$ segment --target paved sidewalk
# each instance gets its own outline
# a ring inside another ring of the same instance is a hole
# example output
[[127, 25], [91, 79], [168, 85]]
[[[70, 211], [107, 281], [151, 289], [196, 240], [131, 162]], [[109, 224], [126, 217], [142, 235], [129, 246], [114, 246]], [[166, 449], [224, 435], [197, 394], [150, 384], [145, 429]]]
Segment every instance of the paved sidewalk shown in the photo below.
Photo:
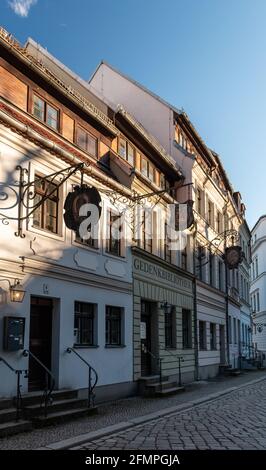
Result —
[[[41, 447], [52, 448], [68, 448], [88, 439], [87, 433], [94, 439], [106, 432], [106, 428], [109, 427], [109, 432], [116, 433], [124, 427], [132, 426], [133, 421], [135, 426], [144, 420], [153, 418], [151, 416], [147, 418], [146, 415], [156, 412], [156, 417], [166, 412], [173, 412], [178, 406], [178, 410], [190, 407], [189, 402], [193, 402], [194, 406], [199, 401], [215, 398], [216, 394], [224, 393], [230, 388], [242, 386], [252, 381], [266, 379], [266, 371], [251, 371], [244, 373], [239, 377], [217, 378], [208, 381], [196, 382], [187, 386], [184, 393], [166, 398], [159, 398], [155, 399], [135, 397], [116, 401], [106, 404], [100, 406], [98, 415], [83, 418], [67, 423], [42, 429], [35, 430], [30, 433], [26, 433], [8, 438], [0, 439], [0, 449], [36, 449]], [[65, 444], [66, 439], [71, 439], [72, 444]], [[93, 431], [96, 435], [91, 436]], [[58, 441], [65, 441], [58, 444]]]

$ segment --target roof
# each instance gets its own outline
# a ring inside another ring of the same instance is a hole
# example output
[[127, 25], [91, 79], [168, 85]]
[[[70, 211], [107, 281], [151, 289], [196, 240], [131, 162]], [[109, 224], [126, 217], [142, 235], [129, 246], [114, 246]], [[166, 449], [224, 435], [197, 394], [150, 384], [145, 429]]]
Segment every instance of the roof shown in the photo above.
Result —
[[265, 218], [266, 220], [266, 214], [263, 214], [263, 215], [259, 217], [259, 218], [252, 229], [251, 230], [252, 233], [256, 227], [260, 222], [262, 220]]
[[105, 113], [100, 110], [72, 87], [61, 79], [53, 72], [30, 54], [24, 46], [21, 46], [19, 42], [9, 33], [4, 28], [0, 27], [0, 44], [5, 48], [12, 52], [17, 58], [33, 70], [40, 76], [45, 78], [48, 82], [63, 94], [65, 95], [73, 102], [86, 112], [114, 135], [117, 135], [118, 132], [113, 123]]
[[155, 93], [153, 92], [137, 81], [133, 79], [129, 76], [123, 73], [119, 70], [114, 67], [107, 62], [103, 60], [98, 64], [98, 65], [95, 70], [92, 74], [88, 81], [90, 83], [97, 72], [101, 66], [101, 65], [105, 65], [118, 74], [124, 78], [140, 88], [144, 91], [152, 96], [157, 100], [169, 108], [169, 107], [174, 111], [179, 114], [183, 112], [182, 111], [178, 109], [168, 102]]

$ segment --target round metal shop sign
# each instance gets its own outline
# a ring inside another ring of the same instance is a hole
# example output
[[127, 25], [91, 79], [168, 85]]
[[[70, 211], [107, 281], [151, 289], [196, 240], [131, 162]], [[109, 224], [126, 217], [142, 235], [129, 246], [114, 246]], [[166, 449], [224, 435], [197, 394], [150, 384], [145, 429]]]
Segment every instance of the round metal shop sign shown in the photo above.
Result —
[[85, 185], [80, 186], [76, 186], [72, 192], [68, 193], [64, 205], [64, 220], [67, 227], [73, 231], [77, 232], [81, 223], [87, 216], [80, 216], [79, 214], [81, 206], [85, 204], [91, 204], [95, 205], [98, 209], [100, 219], [101, 213], [101, 197], [99, 191], [94, 187], [89, 187]]
[[229, 269], [234, 269], [238, 267], [238, 266], [242, 261], [243, 257], [242, 250], [241, 246], [230, 246], [232, 247], [227, 247], [225, 250], [224, 258], [226, 264]]

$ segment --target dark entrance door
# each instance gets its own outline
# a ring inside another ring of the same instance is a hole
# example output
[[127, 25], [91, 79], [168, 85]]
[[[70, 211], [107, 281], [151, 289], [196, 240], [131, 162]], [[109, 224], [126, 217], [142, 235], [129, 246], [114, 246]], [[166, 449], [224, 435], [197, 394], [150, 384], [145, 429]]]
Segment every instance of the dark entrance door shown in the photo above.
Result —
[[[52, 300], [38, 297], [32, 297], [31, 300], [30, 323], [30, 335], [29, 350], [51, 371], [51, 357], [52, 335], [52, 317], [53, 305]], [[45, 385], [45, 370], [31, 357], [29, 357], [29, 391], [43, 389]]]
[[141, 375], [146, 376], [151, 375], [152, 369], [152, 358], [150, 353], [151, 351], [151, 303], [146, 301], [142, 301], [141, 306]]
[[224, 325], [220, 325], [219, 327], [220, 339], [220, 364], [224, 365], [225, 363], [225, 332]]

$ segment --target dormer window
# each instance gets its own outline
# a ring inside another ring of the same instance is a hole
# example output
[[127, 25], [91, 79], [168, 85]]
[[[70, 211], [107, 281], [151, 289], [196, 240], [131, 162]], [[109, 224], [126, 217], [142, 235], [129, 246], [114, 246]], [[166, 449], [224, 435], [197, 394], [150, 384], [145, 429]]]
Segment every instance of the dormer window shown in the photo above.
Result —
[[56, 108], [52, 106], [43, 99], [38, 96], [34, 94], [33, 96], [32, 113], [36, 118], [45, 123], [50, 127], [55, 130], [58, 130], [59, 126], [59, 112]]
[[87, 152], [91, 155], [95, 157], [97, 157], [97, 139], [89, 133], [82, 128], [78, 126], [77, 129], [76, 138], [76, 142], [79, 147]]
[[134, 147], [127, 142], [125, 138], [121, 137], [119, 139], [118, 152], [121, 157], [127, 161], [132, 166], [134, 166], [134, 161], [135, 151]]

